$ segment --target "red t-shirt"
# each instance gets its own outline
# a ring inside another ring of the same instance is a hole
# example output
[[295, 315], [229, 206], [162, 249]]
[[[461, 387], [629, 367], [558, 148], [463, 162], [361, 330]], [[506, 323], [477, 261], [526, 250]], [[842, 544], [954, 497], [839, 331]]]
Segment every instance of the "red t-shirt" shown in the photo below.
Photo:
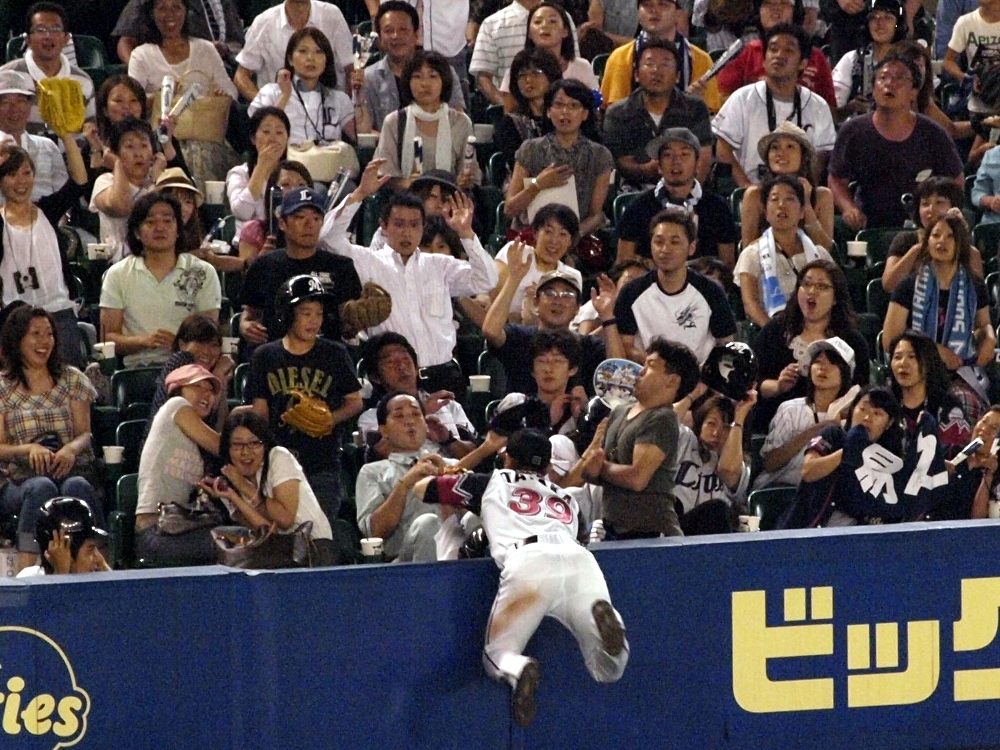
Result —
[[[723, 96], [728, 96], [743, 86], [755, 83], [764, 77], [764, 49], [762, 41], [754, 40], [747, 45], [738, 56], [722, 69], [717, 77], [719, 90]], [[814, 47], [808, 64], [798, 80], [799, 84], [821, 96], [835, 109], [836, 101], [830, 65], [826, 57], [818, 47]]]

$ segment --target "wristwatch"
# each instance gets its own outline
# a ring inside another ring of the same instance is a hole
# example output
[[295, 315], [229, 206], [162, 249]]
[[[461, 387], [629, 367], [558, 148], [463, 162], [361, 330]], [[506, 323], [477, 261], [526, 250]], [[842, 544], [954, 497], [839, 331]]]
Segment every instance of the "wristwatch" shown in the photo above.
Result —
[[539, 190], [541, 190], [541, 188], [536, 177], [532, 177], [529, 182], [529, 187], [533, 187]]

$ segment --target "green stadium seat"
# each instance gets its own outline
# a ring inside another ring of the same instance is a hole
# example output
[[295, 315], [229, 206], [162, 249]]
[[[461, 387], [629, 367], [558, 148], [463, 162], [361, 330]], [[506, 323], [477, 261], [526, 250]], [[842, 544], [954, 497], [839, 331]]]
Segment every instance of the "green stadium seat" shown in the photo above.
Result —
[[985, 266], [991, 270], [997, 270], [996, 264], [1000, 247], [1000, 222], [996, 223], [977, 224], [973, 230], [973, 242], [981, 253]]
[[109, 547], [109, 564], [116, 569], [130, 568], [134, 563], [134, 532], [135, 516], [138, 499], [137, 472], [120, 477], [116, 486], [115, 508], [109, 515], [109, 528], [110, 532]]
[[776, 486], [752, 491], [748, 498], [748, 506], [751, 514], [756, 515], [761, 518], [760, 527], [761, 531], [773, 530], [782, 514], [794, 501], [798, 491], [797, 487], [791, 486]]
[[234, 396], [242, 403], [243, 397], [249, 373], [249, 363], [245, 362], [238, 365], [235, 371], [232, 381], [234, 392]]
[[507, 392], [507, 374], [503, 365], [493, 352], [484, 344], [484, 348], [478, 358], [477, 365], [477, 373], [481, 375], [488, 375], [491, 377], [490, 388], [490, 393], [497, 399], [502, 398]]
[[113, 404], [123, 411], [130, 405], [140, 403], [150, 403], [155, 393], [157, 380], [162, 368], [158, 367], [143, 367], [116, 371], [111, 378], [111, 395]]
[[744, 195], [746, 191], [746, 187], [738, 187], [730, 194], [729, 201], [733, 219], [737, 224], [741, 224], [741, 206]]
[[116, 429], [116, 444], [124, 447], [122, 469], [126, 473], [138, 472], [142, 438], [147, 429], [148, 419], [133, 419], [120, 423]]
[[619, 193], [615, 198], [613, 205], [613, 221], [616, 228], [620, 226], [621, 220], [628, 205], [638, 197], [641, 193], [637, 192]]
[[502, 189], [507, 176], [507, 167], [505, 155], [500, 152], [495, 152], [489, 158], [487, 168], [487, 181], [492, 185], [498, 188]]
[[887, 313], [889, 304], [891, 300], [891, 294], [885, 290], [880, 279], [873, 279], [868, 283], [866, 291], [866, 306], [867, 312], [875, 315], [880, 321], [884, 321]]
[[901, 228], [862, 229], [856, 236], [856, 241], [863, 241], [868, 243], [866, 260], [866, 264], [869, 268], [880, 262], [884, 263], [888, 257], [891, 244], [896, 235], [905, 230]]
[[595, 56], [591, 62], [593, 72], [597, 77], [600, 82], [603, 78], [603, 76], [610, 54], [600, 54]]

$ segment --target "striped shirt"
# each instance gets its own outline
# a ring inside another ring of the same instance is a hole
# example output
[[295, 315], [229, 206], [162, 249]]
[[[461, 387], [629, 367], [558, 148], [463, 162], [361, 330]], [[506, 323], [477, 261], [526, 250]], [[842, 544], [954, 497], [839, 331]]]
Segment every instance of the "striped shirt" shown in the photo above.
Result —
[[[514, 56], [525, 47], [529, 10], [518, 0], [514, 0], [511, 4], [485, 19], [480, 27], [469, 68], [471, 74], [489, 73], [493, 78], [495, 85], [499, 86], [506, 73], [510, 70]], [[576, 56], [580, 55], [576, 29], [571, 18], [570, 23], [573, 36]]]

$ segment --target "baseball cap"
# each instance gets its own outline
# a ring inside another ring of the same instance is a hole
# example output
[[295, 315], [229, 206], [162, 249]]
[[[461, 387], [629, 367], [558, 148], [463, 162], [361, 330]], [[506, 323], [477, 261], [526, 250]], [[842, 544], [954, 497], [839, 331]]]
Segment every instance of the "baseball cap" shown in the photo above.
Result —
[[203, 195], [190, 178], [180, 167], [173, 167], [164, 170], [155, 182], [155, 187], [157, 191], [172, 188], [186, 190], [195, 193], [196, 206], [200, 207], [204, 200]]
[[530, 467], [542, 472], [549, 464], [551, 460], [551, 445], [547, 436], [540, 429], [526, 428], [517, 431], [509, 438], [506, 447], [506, 453], [522, 467]]
[[36, 92], [34, 80], [28, 74], [13, 70], [7, 70], [5, 71], [0, 71], [0, 95], [13, 93], [20, 94], [34, 98], [36, 96]]
[[807, 350], [811, 361], [820, 351], [830, 351], [835, 353], [847, 364], [852, 378], [855, 370], [855, 353], [852, 347], [840, 337], [833, 337], [812, 342]]
[[317, 191], [311, 188], [305, 187], [300, 188], [295, 188], [287, 192], [283, 198], [280, 210], [280, 216], [284, 218], [291, 215], [304, 208], [312, 208], [323, 214], [325, 213], [325, 201], [322, 195]]
[[570, 285], [577, 293], [578, 296], [582, 294], [582, 290], [579, 280], [574, 276], [563, 269], [558, 268], [555, 270], [544, 273], [539, 279], [536, 288], [536, 295], [544, 287], [550, 283], [556, 281], [563, 281]]
[[650, 141], [646, 147], [646, 152], [649, 157], [658, 161], [662, 150], [669, 144], [675, 142], [680, 142], [692, 148], [697, 155], [700, 151], [701, 145], [697, 137], [690, 129], [682, 127], [674, 127], [666, 130], [660, 135]]
[[454, 175], [449, 171], [441, 169], [434, 169], [426, 172], [414, 179], [410, 186], [410, 190], [414, 190], [427, 183], [437, 184], [447, 189], [452, 192], [459, 192], [460, 189], [456, 182]]
[[197, 364], [190, 364], [179, 367], [168, 374], [165, 380], [165, 388], [168, 393], [176, 388], [194, 384], [208, 379], [212, 382], [214, 391], [217, 393], [221, 390], [221, 384], [218, 378], [202, 366]]

